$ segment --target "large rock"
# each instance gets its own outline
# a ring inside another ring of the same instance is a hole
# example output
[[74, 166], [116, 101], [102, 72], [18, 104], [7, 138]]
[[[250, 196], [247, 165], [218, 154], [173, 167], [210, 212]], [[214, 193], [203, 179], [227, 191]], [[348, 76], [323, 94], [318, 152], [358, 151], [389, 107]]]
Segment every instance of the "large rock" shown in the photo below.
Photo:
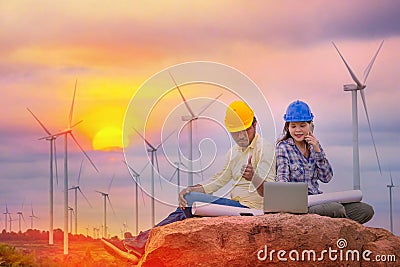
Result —
[[[366, 227], [347, 219], [334, 219], [317, 215], [295, 215], [282, 213], [259, 216], [238, 217], [198, 218], [189, 219], [154, 229], [150, 232], [150, 238], [146, 246], [146, 252], [140, 261], [138, 266], [267, 266], [400, 266], [400, 238], [383, 229]], [[378, 262], [378, 258], [386, 262]]]

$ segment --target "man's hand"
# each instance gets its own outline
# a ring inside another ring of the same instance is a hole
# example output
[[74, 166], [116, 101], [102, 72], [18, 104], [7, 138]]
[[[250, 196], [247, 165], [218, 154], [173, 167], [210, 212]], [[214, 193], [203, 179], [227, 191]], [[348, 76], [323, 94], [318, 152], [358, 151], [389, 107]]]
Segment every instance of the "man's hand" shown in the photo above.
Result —
[[202, 185], [200, 184], [196, 184], [196, 185], [188, 187], [182, 190], [179, 194], [178, 200], [179, 204], [179, 206], [181, 209], [185, 209], [185, 207], [188, 207], [188, 204], [184, 196], [190, 192], [196, 192], [205, 193], [205, 191]]
[[252, 155], [250, 155], [248, 159], [247, 165], [243, 165], [242, 170], [241, 168], [242, 176], [243, 178], [249, 181], [251, 181], [254, 175], [254, 169], [251, 162], [252, 160]]
[[179, 207], [182, 209], [186, 209], [184, 208], [188, 206], [188, 204], [185, 198], [183, 197], [191, 191], [189, 187], [184, 189], [179, 193], [179, 197], [178, 199], [179, 203]]

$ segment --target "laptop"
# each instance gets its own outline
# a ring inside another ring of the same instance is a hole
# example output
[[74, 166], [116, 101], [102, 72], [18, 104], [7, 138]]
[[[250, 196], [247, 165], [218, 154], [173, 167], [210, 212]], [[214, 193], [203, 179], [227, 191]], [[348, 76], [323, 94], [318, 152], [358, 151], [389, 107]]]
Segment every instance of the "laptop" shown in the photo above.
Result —
[[308, 212], [308, 187], [307, 183], [293, 182], [264, 182], [264, 213], [284, 212], [300, 214]]

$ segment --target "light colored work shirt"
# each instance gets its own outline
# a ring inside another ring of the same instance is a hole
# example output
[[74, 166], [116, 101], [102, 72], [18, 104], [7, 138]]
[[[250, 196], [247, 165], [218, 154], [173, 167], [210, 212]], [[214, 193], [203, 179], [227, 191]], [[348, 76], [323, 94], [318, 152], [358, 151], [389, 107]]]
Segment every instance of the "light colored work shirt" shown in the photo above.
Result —
[[251, 144], [247, 148], [242, 148], [236, 144], [230, 149], [226, 155], [226, 161], [222, 170], [217, 173], [202, 185], [206, 193], [211, 194], [215, 192], [224, 186], [231, 180], [233, 181], [230, 193], [231, 199], [240, 202], [241, 204], [250, 208], [259, 209], [263, 209], [263, 197], [259, 195], [253, 183], [242, 177], [241, 168], [247, 164], [249, 156], [252, 155], [252, 163], [255, 173], [264, 181], [275, 182], [276, 172], [275, 147], [257, 134], [256, 134]]

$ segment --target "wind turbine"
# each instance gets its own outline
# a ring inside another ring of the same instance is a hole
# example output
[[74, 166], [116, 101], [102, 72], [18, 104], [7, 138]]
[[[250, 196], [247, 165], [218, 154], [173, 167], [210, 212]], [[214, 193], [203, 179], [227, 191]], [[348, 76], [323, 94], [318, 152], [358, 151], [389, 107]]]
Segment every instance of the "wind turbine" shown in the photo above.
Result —
[[332, 42], [339, 55], [343, 61], [351, 76], [355, 84], [344, 84], [344, 91], [352, 91], [352, 108], [353, 148], [353, 186], [355, 190], [360, 190], [360, 177], [359, 154], [358, 131], [358, 124], [357, 101], [357, 91], [360, 91], [361, 96], [367, 120], [371, 137], [373, 144], [378, 165], [381, 176], [382, 174], [381, 168], [375, 141], [373, 135], [369, 117], [367, 107], [364, 89], [366, 88], [366, 81], [374, 63], [377, 56], [382, 46], [384, 41], [382, 41], [377, 51], [371, 60], [364, 72], [364, 79], [362, 84], [353, 72], [335, 44]]
[[9, 222], [10, 234], [12, 231], [12, 221], [15, 221], [19, 219], [12, 219], [11, 214], [10, 212], [9, 215]]
[[75, 199], [74, 206], [75, 221], [74, 219], [75, 225], [75, 235], [77, 234], [77, 230], [78, 206], [77, 198], [78, 200], [78, 190], [84, 198], [90, 207], [92, 207], [92, 206], [85, 195], [81, 189], [79, 185], [80, 183], [81, 172], [82, 170], [83, 161], [82, 159], [81, 163], [77, 181], [77, 185], [71, 187], [69, 190], [74, 190], [74, 195]]
[[24, 203], [23, 201], [21, 208], [21, 210], [17, 212], [19, 224], [19, 232], [21, 232], [21, 216], [26, 225], [25, 217], [24, 219], [23, 212]]
[[63, 135], [65, 143], [64, 144], [64, 254], [67, 255], [68, 253], [68, 135], [69, 135], [85, 156], [89, 161], [96, 171], [98, 172], [97, 168], [93, 162], [78, 142], [72, 132], [72, 128], [82, 122], [82, 121], [72, 124], [73, 111], [76, 92], [77, 82], [76, 80], [72, 101], [72, 102], [69, 114], [67, 128], [64, 130], [53, 135], [51, 135], [57, 137]]
[[[140, 175], [147, 166], [147, 163], [140, 173], [137, 172], [125, 162], [125, 163], [130, 170], [130, 175], [135, 184], [135, 226], [136, 230], [135, 231], [137, 236], [138, 232], [138, 189], [140, 182]], [[144, 204], [144, 201], [143, 192], [141, 188], [143, 202]], [[124, 228], [126, 225], [126, 223], [124, 223]], [[126, 233], [126, 230], [125, 231]]]
[[394, 187], [398, 187], [393, 184], [393, 181], [391, 171], [390, 174], [390, 178], [391, 184], [386, 186], [389, 188], [389, 193], [390, 209], [390, 230], [393, 234], [393, 223], [392, 206], [392, 188]]
[[49, 228], [49, 245], [53, 245], [54, 243], [53, 233], [54, 223], [54, 217], [53, 213], [54, 209], [53, 207], [54, 205], [53, 194], [54, 196], [53, 182], [54, 178], [53, 177], [54, 172], [53, 169], [53, 154], [54, 156], [55, 167], [57, 183], [58, 185], [58, 174], [57, 163], [56, 154], [57, 156], [56, 149], [56, 136], [51, 134], [51, 133], [39, 119], [28, 107], [27, 109], [43, 129], [48, 136], [40, 139], [44, 139], [50, 142], [50, 169], [49, 192], [49, 197], [50, 207], [49, 211], [50, 215]]
[[180, 169], [181, 169], [180, 165], [181, 165], [186, 168], [188, 168], [181, 162], [180, 158], [180, 154], [178, 150], [178, 154], [179, 160], [180, 161], [174, 162], [175, 167], [176, 167], [174, 172], [169, 180], [171, 182], [175, 175], [177, 175], [177, 184], [178, 196], [180, 192]]
[[190, 114], [186, 116], [182, 116], [182, 120], [184, 121], [188, 121], [189, 126], [189, 139], [188, 172], [188, 186], [192, 186], [193, 184], [193, 162], [192, 164], [193, 156], [193, 122], [197, 120], [201, 115], [203, 113], [220, 97], [223, 95], [221, 94], [219, 95], [215, 98], [207, 105], [196, 115], [191, 108], [183, 94], [180, 89], [177, 83], [171, 73], [169, 71], [169, 74], [173, 81], [186, 107]]
[[74, 209], [72, 207], [68, 207], [68, 211], [70, 212], [69, 216], [70, 222], [70, 232], [72, 235], [72, 220], [74, 212]]
[[109, 196], [109, 194], [113, 180], [114, 180], [114, 176], [113, 176], [108, 187], [108, 191], [107, 193], [95, 190], [95, 192], [96, 192], [102, 195], [104, 201], [103, 208], [103, 214], [104, 226], [103, 231], [104, 229], [103, 236], [105, 238], [107, 238], [107, 198], [109, 203], [109, 204], [115, 216], [115, 212], [112, 206]]
[[[152, 177], [151, 184], [151, 190], [152, 216], [152, 225], [154, 228], [155, 224], [155, 203], [154, 182], [154, 172], [155, 164], [156, 162], [158, 173], [159, 175], [159, 168], [157, 154], [157, 150], [161, 147], [162, 143], [166, 141], [174, 132], [174, 131], [169, 134], [165, 139], [165, 140], [158, 145], [157, 146], [153, 146], [148, 140], [135, 129], [134, 129], [137, 134], [142, 138], [147, 145], [148, 146], [148, 150], [147, 151], [151, 153], [151, 166], [152, 164], [151, 173], [151, 179]], [[161, 178], [160, 180], [160, 186], [161, 184]]]
[[31, 206], [31, 215], [28, 216], [31, 218], [31, 229], [33, 229], [33, 220], [34, 218], [39, 219], [40, 219], [40, 218], [34, 215], [34, 213], [32, 205]]
[[[5, 212], [3, 213], [5, 216], [5, 230], [7, 233], [7, 221], [8, 223], [7, 217], [11, 215], [10, 214], [8, 208], [7, 203], [5, 203], [6, 207]], [[10, 231], [11, 233], [11, 228]]]

